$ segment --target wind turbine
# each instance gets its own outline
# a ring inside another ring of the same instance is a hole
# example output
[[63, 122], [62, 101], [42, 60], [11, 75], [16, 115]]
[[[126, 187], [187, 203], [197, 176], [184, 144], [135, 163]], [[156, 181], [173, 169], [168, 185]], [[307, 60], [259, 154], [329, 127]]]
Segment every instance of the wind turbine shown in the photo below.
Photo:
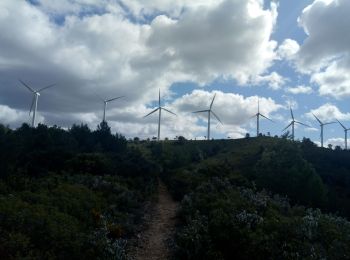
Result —
[[312, 113], [313, 115], [319, 123], [321, 128], [321, 147], [323, 147], [323, 131], [324, 133], [323, 128], [324, 126], [330, 124], [337, 123], [335, 122], [331, 122], [323, 123], [317, 116]]
[[214, 112], [212, 109], [213, 103], [215, 99], [216, 95], [216, 93], [215, 93], [211, 103], [209, 109], [205, 110], [203, 110], [192, 112], [195, 113], [200, 113], [204, 112], [208, 113], [208, 123], [207, 136], [207, 140], [210, 140], [210, 124], [211, 114], [213, 114], [216, 119], [222, 124], [222, 122], [219, 118]]
[[176, 116], [177, 116], [176, 114], [167, 109], [163, 107], [161, 107], [160, 98], [160, 89], [159, 92], [159, 98], [158, 107], [148, 114], [144, 116], [144, 118], [147, 117], [152, 114], [156, 112], [157, 111], [159, 111], [158, 128], [158, 135], [157, 139], [159, 142], [160, 138], [160, 132], [161, 116], [161, 111], [163, 110], [167, 112]]
[[103, 119], [102, 123], [103, 122], [106, 122], [106, 112], [107, 104], [110, 102], [124, 97], [125, 96], [121, 96], [109, 99], [104, 99], [100, 97], [100, 96], [96, 94], [96, 95], [104, 104]]
[[345, 134], [345, 148], [347, 151], [347, 132], [348, 130], [349, 132], [350, 128], [346, 128], [339, 120], [337, 120], [339, 124], [343, 127]]
[[32, 103], [30, 109], [29, 116], [33, 110], [32, 125], [32, 127], [35, 127], [35, 122], [37, 110], [38, 99], [40, 95], [40, 92], [44, 90], [52, 87], [56, 85], [57, 84], [52, 84], [44, 87], [38, 90], [35, 90], [28, 85], [26, 83], [19, 79], [20, 83], [25, 86], [28, 90], [32, 92], [33, 96]]
[[252, 118], [255, 117], [257, 118], [257, 138], [259, 135], [259, 122], [260, 116], [265, 118], [266, 119], [270, 120], [271, 122], [275, 122], [264, 115], [260, 113], [260, 107], [259, 96], [258, 99], [258, 110], [257, 115], [256, 113], [253, 117], [252, 115]]
[[295, 129], [295, 124], [299, 124], [307, 127], [311, 127], [305, 124], [295, 120], [293, 112], [291, 106], [290, 109], [292, 120], [290, 124], [281, 131], [284, 131], [290, 127], [291, 125], [292, 127], [292, 139], [294, 142], [295, 133], [294, 135]]

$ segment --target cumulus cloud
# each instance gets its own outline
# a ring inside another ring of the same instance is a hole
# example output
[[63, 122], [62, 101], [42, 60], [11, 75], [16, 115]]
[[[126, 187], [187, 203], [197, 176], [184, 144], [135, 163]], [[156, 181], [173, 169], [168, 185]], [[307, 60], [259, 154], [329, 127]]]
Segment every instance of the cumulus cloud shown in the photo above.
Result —
[[311, 81], [319, 85], [319, 94], [332, 96], [338, 99], [350, 96], [350, 79], [347, 72], [350, 70], [350, 37], [348, 31], [350, 24], [350, 1], [346, 0], [316, 0], [304, 9], [302, 14], [299, 18], [299, 24], [304, 30], [307, 35], [307, 37], [297, 54], [296, 61], [297, 66], [300, 71], [311, 74]]
[[[275, 58], [276, 41], [269, 40], [276, 20], [276, 5], [272, 4], [271, 10], [264, 10], [261, 1], [230, 1], [226, 0], [211, 8], [188, 9], [177, 21], [164, 16], [159, 16], [151, 23], [152, 31], [147, 42], [152, 56], [157, 57], [162, 61], [156, 60], [142, 64], [148, 67], [161, 62], [163, 67], [169, 63], [173, 71], [179, 70], [181, 74], [185, 73], [189, 80], [205, 84], [210, 82], [219, 76], [236, 79], [241, 84], [247, 83], [251, 77], [265, 72]], [[140, 56], [143, 62], [145, 57]], [[249, 41], [249, 48], [246, 47]]]
[[298, 43], [294, 40], [290, 39], [286, 39], [281, 43], [283, 44], [279, 45], [277, 52], [279, 58], [282, 59], [290, 60], [294, 58], [297, 52], [299, 51], [300, 47]]
[[307, 86], [300, 85], [300, 86], [286, 88], [286, 92], [293, 94], [309, 94], [313, 93], [313, 89], [311, 87]]
[[[28, 1], [2, 0], [0, 4], [0, 89], [2, 93], [0, 103], [19, 113], [27, 110], [31, 100], [31, 94], [16, 80], [20, 78], [36, 89], [51, 83], [58, 83], [56, 87], [44, 92], [39, 101], [39, 113], [42, 117], [39, 121], [68, 127], [72, 122], [83, 121], [95, 126], [100, 119], [101, 105], [94, 92], [105, 98], [121, 95], [127, 96], [127, 101], [114, 103], [108, 111], [109, 122], [123, 130], [121, 124], [136, 124], [135, 115], [129, 119], [118, 111], [131, 111], [141, 107], [145, 113], [149, 104], [157, 98], [158, 88], [165, 94], [169, 94], [173, 83], [189, 81], [201, 85], [208, 84], [218, 78], [234, 79], [241, 84], [246, 84], [261, 75], [265, 75], [276, 57], [276, 42], [271, 39], [277, 16], [277, 6], [273, 2], [268, 9], [261, 0], [238, 1], [231, 0], [211, 1], [159, 1], [65, 0], [59, 1], [37, 0], [35, 6]], [[202, 129], [194, 126], [196, 120], [189, 129], [166, 128], [175, 133], [183, 131], [194, 136]], [[142, 128], [142, 120], [135, 133], [151, 131]], [[267, 81], [279, 81], [277, 75], [273, 73]]]
[[337, 138], [333, 138], [327, 139], [325, 143], [326, 145], [325, 144], [326, 148], [330, 143], [334, 149], [337, 145], [338, 146], [344, 149], [345, 147], [345, 139], [343, 138], [339, 138], [339, 137]]
[[[176, 100], [171, 104], [180, 112], [190, 112], [208, 109], [215, 93], [217, 94], [212, 108], [215, 112], [225, 124], [238, 126], [249, 122], [251, 117], [257, 113], [258, 107], [258, 96], [245, 97], [241, 95], [232, 93], [226, 93], [219, 91], [210, 92], [202, 90], [195, 90], [191, 93], [187, 94]], [[269, 98], [259, 97], [260, 107], [260, 112], [268, 116], [282, 108], [282, 105], [276, 103], [273, 99]], [[206, 115], [202, 115], [202, 118], [207, 118]], [[191, 115], [194, 116], [198, 115]]]
[[280, 89], [281, 87], [285, 85], [288, 80], [288, 79], [282, 76], [276, 72], [273, 72], [267, 75], [259, 75], [255, 77], [252, 81], [252, 84], [256, 85], [263, 84], [267, 84], [271, 89], [276, 90]]
[[314, 119], [313, 115], [312, 114], [316, 115], [321, 121], [328, 122], [336, 120], [336, 119], [341, 120], [350, 120], [350, 113], [344, 113], [339, 110], [338, 107], [330, 103], [327, 103], [323, 105], [316, 109], [312, 109], [311, 111], [306, 114], [308, 118], [313, 119]]
[[[184, 114], [189, 118], [195, 119], [202, 123], [205, 127], [207, 123], [207, 114], [205, 113], [192, 114], [193, 111], [204, 110], [208, 109], [215, 93], [217, 94], [212, 108], [216, 115], [220, 118], [224, 125], [222, 125], [212, 116], [212, 130], [214, 134], [218, 133], [231, 138], [242, 138], [246, 133], [255, 129], [255, 121], [251, 118], [257, 113], [258, 107], [258, 97], [256, 96], [245, 97], [241, 95], [232, 93], [226, 93], [219, 91], [210, 92], [202, 90], [194, 90], [192, 93], [184, 95], [173, 102], [172, 105], [178, 112]], [[273, 117], [278, 110], [283, 107], [270, 98], [264, 98], [260, 97], [260, 112], [269, 117]], [[206, 131], [202, 131], [204, 136]]]
[[[0, 122], [5, 125], [9, 125], [11, 127], [17, 127], [21, 125], [23, 123], [30, 123], [31, 119], [28, 113], [29, 112], [19, 111], [11, 108], [7, 106], [1, 105], [0, 106]], [[40, 115], [39, 114], [38, 118], [40, 121], [44, 121], [44, 117]]]
[[350, 66], [350, 58], [347, 57], [340, 60], [334, 61], [329, 64], [326, 69], [319, 72], [314, 73], [311, 78], [311, 82], [315, 83], [319, 85], [319, 91], [320, 95], [332, 96], [339, 99], [350, 96], [350, 76], [349, 72]]

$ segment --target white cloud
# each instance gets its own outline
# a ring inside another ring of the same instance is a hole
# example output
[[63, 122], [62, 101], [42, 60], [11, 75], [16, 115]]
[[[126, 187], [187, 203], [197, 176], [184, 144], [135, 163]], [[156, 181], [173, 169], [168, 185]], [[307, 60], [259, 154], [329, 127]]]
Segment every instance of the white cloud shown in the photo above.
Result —
[[[195, 111], [208, 109], [215, 92], [217, 94], [212, 108], [222, 121], [225, 124], [239, 126], [249, 122], [252, 116], [256, 114], [258, 109], [258, 96], [245, 97], [241, 95], [232, 93], [224, 93], [220, 91], [209, 92], [202, 90], [194, 90], [191, 94], [187, 94], [174, 101], [172, 105], [177, 111], [190, 113]], [[260, 112], [267, 116], [269, 116], [283, 107], [280, 104], [276, 103], [273, 99], [260, 97]], [[190, 115], [196, 117], [201, 115], [198, 114], [194, 115]], [[206, 115], [202, 115], [202, 118], [207, 118]]]
[[[162, 67], [169, 66], [174, 74], [179, 71], [181, 75], [185, 75], [185, 79], [204, 84], [209, 83], [217, 77], [234, 78], [241, 84], [247, 83], [251, 78], [264, 72], [272, 63], [276, 56], [274, 50], [277, 42], [269, 40], [275, 24], [276, 5], [272, 5], [271, 10], [263, 10], [262, 1], [236, 1], [226, 0], [211, 8], [202, 7], [197, 9], [190, 9], [186, 11], [176, 20], [172, 20], [168, 17], [160, 16], [153, 20], [151, 34], [147, 42], [150, 52], [145, 55], [156, 57], [145, 64], [146, 57], [140, 56], [143, 66], [150, 67], [160, 63]], [[254, 7], [254, 16], [250, 11], [250, 7]]]
[[286, 92], [288, 92], [292, 94], [309, 94], [313, 93], [313, 89], [311, 87], [307, 86], [300, 85], [300, 86], [286, 88]]
[[282, 76], [276, 72], [273, 72], [267, 75], [258, 75], [252, 79], [252, 84], [256, 85], [263, 84], [267, 84], [271, 89], [276, 90], [280, 89], [281, 87], [285, 85], [288, 80], [288, 79]]
[[[0, 123], [5, 125], [9, 125], [12, 127], [17, 127], [21, 125], [22, 123], [26, 123], [30, 124], [31, 122], [31, 115], [28, 114], [28, 112], [19, 111], [3, 105], [0, 105]], [[41, 122], [44, 122], [44, 118], [42, 115], [38, 114], [37, 116], [37, 120]]]
[[339, 99], [350, 96], [350, 76], [349, 72], [350, 66], [350, 57], [345, 58], [337, 61], [331, 62], [325, 70], [318, 72], [313, 74], [310, 81], [319, 85], [319, 93], [322, 95], [326, 96], [326, 95], [335, 97], [335, 98]]
[[[257, 113], [258, 107], [258, 96], [244, 97], [242, 95], [231, 93], [224, 93], [220, 91], [209, 92], [201, 90], [195, 90], [191, 93], [183, 96], [174, 101], [171, 105], [179, 114], [186, 115], [187, 118], [192, 119], [199, 120], [205, 128], [202, 131], [203, 135], [206, 135], [207, 118], [207, 114], [205, 113], [192, 114], [193, 111], [204, 110], [208, 109], [215, 92], [217, 94], [212, 108], [216, 115], [220, 118], [224, 125], [219, 124], [217, 120], [212, 116], [212, 124], [211, 131], [214, 135], [219, 134], [227, 137], [236, 138], [241, 138], [250, 130], [255, 132], [255, 120], [251, 118]], [[275, 112], [276, 112], [283, 107], [270, 98], [260, 98], [260, 112], [266, 116], [273, 117]]]
[[310, 128], [305, 128], [305, 131], [310, 132], [317, 132], [320, 130], [318, 128], [312, 127], [308, 127]]
[[319, 94], [326, 95], [334, 97], [338, 99], [344, 98], [350, 96], [350, 78], [347, 74], [350, 69], [350, 36], [348, 32], [350, 24], [350, 1], [346, 0], [315, 0], [313, 3], [304, 9], [302, 14], [299, 18], [299, 23], [308, 36], [301, 46], [296, 59], [296, 65], [300, 71], [311, 74], [311, 81], [319, 85]]
[[[128, 111], [147, 112], [146, 105], [157, 99], [158, 88], [162, 88], [162, 94], [167, 95], [173, 83], [187, 81], [204, 85], [218, 78], [232, 78], [242, 84], [249, 83], [263, 74], [262, 79], [276, 89], [283, 79], [276, 74], [265, 75], [276, 57], [276, 42], [271, 39], [277, 16], [277, 6], [273, 3], [270, 8], [264, 8], [262, 0], [241, 1], [229, 0], [172, 1], [168, 0], [146, 1], [130, 0], [119, 6], [120, 1], [108, 0], [98, 1], [94, 0], [58, 1], [39, 0], [39, 5], [33, 5], [26, 1], [2, 0], [0, 4], [0, 74], [2, 95], [0, 103], [18, 113], [28, 110], [31, 96], [15, 79], [20, 78], [35, 88], [56, 82], [58, 86], [44, 93], [39, 100], [39, 113], [44, 117], [38, 121], [68, 127], [74, 122], [85, 122], [94, 127], [100, 121], [101, 105], [94, 92], [105, 98], [117, 95], [127, 95], [127, 102], [118, 102], [109, 107], [108, 116], [110, 123], [121, 129], [125, 129], [121, 125], [145, 124], [133, 115], [127, 118]], [[185, 122], [180, 122], [184, 127], [170, 127], [173, 121], [163, 130], [173, 134], [183, 131], [187, 135], [197, 136], [198, 131], [202, 131], [202, 126], [196, 126], [197, 118], [187, 127]], [[134, 133], [145, 133], [151, 130], [136, 126]]]
[[277, 53], [279, 58], [282, 59], [290, 60], [294, 58], [295, 54], [299, 51], [300, 47], [298, 43], [294, 40], [290, 39], [285, 39], [281, 45], [279, 45]]
[[331, 144], [333, 148], [333, 149], [337, 146], [339, 146], [344, 149], [345, 147], [345, 139], [343, 138], [339, 138], [339, 137], [337, 138], [333, 138], [327, 139], [325, 143], [325, 147], [328, 147], [329, 144]]
[[313, 119], [315, 119], [312, 114], [316, 115], [321, 121], [328, 122], [336, 120], [336, 119], [341, 120], [346, 120], [344, 121], [350, 120], [350, 113], [344, 113], [339, 110], [335, 105], [328, 103], [325, 104], [316, 109], [312, 109], [310, 112], [306, 114], [308, 118]]

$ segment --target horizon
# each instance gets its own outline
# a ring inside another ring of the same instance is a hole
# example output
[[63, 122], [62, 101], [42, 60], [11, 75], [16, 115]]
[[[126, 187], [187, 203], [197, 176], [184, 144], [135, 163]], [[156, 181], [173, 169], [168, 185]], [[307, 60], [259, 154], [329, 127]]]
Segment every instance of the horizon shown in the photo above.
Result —
[[[348, 102], [350, 95], [350, 76], [345, 72], [350, 71], [350, 41], [345, 36], [344, 29], [349, 27], [350, 2], [345, 0], [303, 0], [296, 3], [266, 0], [236, 1], [231, 0], [211, 1], [160, 1], [146, 2], [135, 0], [125, 3], [121, 1], [63, 1], [56, 3], [44, 0], [11, 1], [5, 0], [0, 5], [0, 26], [2, 30], [0, 52], [0, 123], [17, 129], [23, 122], [30, 122], [29, 112], [32, 96], [19, 82], [19, 78], [36, 90], [53, 83], [58, 85], [45, 91], [39, 98], [37, 122], [50, 126], [56, 125], [67, 129], [74, 124], [85, 124], [94, 129], [103, 118], [103, 105], [94, 92], [106, 100], [120, 95], [126, 97], [117, 102], [109, 103], [106, 112], [106, 120], [113, 130], [129, 138], [137, 137], [145, 139], [157, 136], [158, 118], [154, 115], [141, 119], [158, 105], [158, 93], [160, 89], [162, 105], [177, 114], [176, 118], [163, 113], [160, 139], [183, 136], [187, 139], [198, 139], [206, 136], [207, 126], [206, 116], [191, 112], [208, 108], [212, 97], [217, 94], [212, 108], [222, 121], [222, 125], [213, 117], [210, 136], [216, 139], [232, 139], [243, 138], [247, 132], [253, 137], [256, 131], [256, 120], [250, 119], [257, 111], [257, 100], [259, 96], [261, 113], [277, 123], [273, 124], [264, 119], [260, 119], [260, 133], [281, 136], [283, 130], [291, 121], [289, 107], [293, 108], [295, 119], [312, 127], [295, 127], [296, 139], [307, 138], [320, 145], [320, 128], [312, 113], [325, 122], [338, 120], [350, 128], [350, 114]], [[325, 127], [325, 148], [330, 144], [344, 148], [344, 131], [339, 123]]]

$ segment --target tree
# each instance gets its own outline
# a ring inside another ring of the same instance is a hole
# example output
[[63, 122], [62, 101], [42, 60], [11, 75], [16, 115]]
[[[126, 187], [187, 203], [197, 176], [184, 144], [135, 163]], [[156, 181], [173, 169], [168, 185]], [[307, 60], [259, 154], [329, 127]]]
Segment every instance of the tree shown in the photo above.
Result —
[[265, 149], [261, 157], [256, 166], [257, 177], [257, 184], [261, 187], [272, 191], [279, 194], [286, 195], [294, 202], [303, 204], [309, 206], [314, 206], [319, 207], [324, 206], [326, 199], [326, 189], [320, 177], [316, 173], [312, 165], [303, 159], [301, 151], [298, 147], [291, 143], [285, 142], [281, 142], [268, 149]]

